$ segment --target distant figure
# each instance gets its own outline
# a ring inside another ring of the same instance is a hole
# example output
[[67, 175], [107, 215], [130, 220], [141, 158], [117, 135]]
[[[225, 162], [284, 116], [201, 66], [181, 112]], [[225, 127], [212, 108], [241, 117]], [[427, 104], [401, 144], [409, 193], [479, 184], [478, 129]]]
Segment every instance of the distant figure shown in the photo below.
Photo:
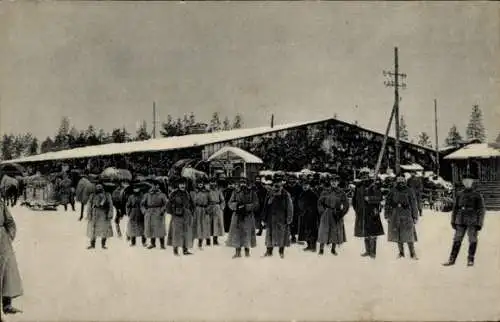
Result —
[[73, 211], [75, 211], [75, 191], [73, 187], [72, 186], [72, 182], [67, 173], [63, 174], [63, 179], [59, 182], [59, 186], [58, 188], [59, 192], [60, 202], [64, 207], [65, 211], [67, 211], [68, 205], [69, 203], [71, 206]]
[[21, 313], [22, 311], [12, 306], [12, 299], [23, 295], [22, 281], [19, 272], [15, 254], [13, 249], [12, 242], [16, 236], [16, 224], [9, 210], [4, 202], [0, 201], [0, 280], [2, 300], [2, 305], [3, 313], [8, 314], [12, 314]]
[[485, 206], [483, 198], [481, 194], [473, 188], [474, 176], [468, 175], [463, 177], [464, 190], [457, 194], [452, 212], [451, 221], [451, 226], [455, 231], [451, 253], [448, 261], [442, 265], [446, 266], [450, 266], [454, 265], [460, 250], [465, 234], [468, 235], [469, 242], [467, 266], [474, 266], [475, 255], [477, 249], [478, 235], [484, 224], [485, 210]]
[[419, 215], [417, 203], [413, 190], [407, 186], [405, 178], [403, 174], [398, 174], [396, 181], [396, 186], [391, 189], [386, 199], [385, 210], [385, 217], [388, 222], [388, 241], [398, 243], [399, 256], [397, 257], [401, 258], [405, 257], [404, 248], [404, 243], [407, 243], [410, 253], [412, 259], [418, 260], [415, 250], [414, 244], [417, 240], [417, 235], [415, 226], [418, 221]]

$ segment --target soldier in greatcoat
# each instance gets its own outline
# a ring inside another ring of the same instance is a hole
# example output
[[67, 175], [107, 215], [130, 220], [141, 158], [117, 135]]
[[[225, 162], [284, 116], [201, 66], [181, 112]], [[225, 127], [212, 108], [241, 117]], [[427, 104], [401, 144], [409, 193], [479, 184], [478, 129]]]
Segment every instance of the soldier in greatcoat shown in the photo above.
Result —
[[219, 237], [224, 235], [224, 217], [223, 210], [225, 206], [225, 201], [224, 196], [222, 190], [218, 187], [217, 182], [214, 177], [206, 187], [208, 191], [208, 206], [207, 211], [210, 218], [211, 223], [210, 228], [213, 241], [213, 245], [219, 245], [218, 238]]
[[67, 207], [69, 203], [70, 204], [72, 208], [73, 211], [75, 211], [75, 191], [73, 187], [72, 186], [72, 182], [70, 178], [69, 178], [67, 174], [64, 174], [63, 177], [62, 181], [59, 182], [59, 188], [58, 186], [60, 202], [64, 207], [65, 211], [67, 211]]
[[193, 246], [193, 210], [194, 206], [190, 195], [186, 189], [186, 181], [183, 179], [178, 179], [176, 183], [177, 189], [171, 192], [168, 199], [167, 210], [171, 217], [168, 234], [167, 245], [173, 246], [173, 251], [175, 256], [179, 256], [178, 248], [182, 247], [184, 255], [193, 255], [189, 251]]
[[467, 266], [473, 266], [476, 252], [479, 232], [483, 228], [485, 213], [485, 205], [481, 193], [474, 189], [473, 185], [475, 177], [468, 175], [462, 179], [465, 188], [457, 194], [452, 212], [451, 221], [451, 226], [455, 231], [451, 253], [448, 261], [442, 265], [446, 266], [450, 266], [454, 265], [457, 257], [460, 250], [461, 244], [466, 233], [468, 235], [469, 245]]
[[301, 224], [298, 213], [298, 200], [303, 191], [303, 189], [296, 177], [290, 176], [287, 183], [286, 189], [289, 193], [292, 199], [294, 212], [293, 217], [292, 223], [290, 227], [291, 231], [291, 243], [297, 243], [297, 236], [299, 232]]
[[22, 311], [12, 306], [12, 299], [23, 295], [22, 281], [20, 275], [12, 243], [16, 236], [16, 224], [8, 208], [3, 201], [0, 201], [0, 283], [1, 287], [0, 291], [2, 296], [2, 309], [5, 314], [13, 314], [20, 313]]
[[85, 206], [88, 202], [90, 195], [94, 192], [95, 186], [87, 177], [83, 176], [79, 181], [76, 188], [75, 195], [77, 201], [81, 203], [80, 215], [79, 220], [80, 221], [83, 219]]
[[198, 248], [201, 250], [203, 246], [203, 241], [206, 240], [206, 245], [210, 247], [211, 222], [211, 218], [207, 211], [208, 207], [209, 199], [209, 193], [205, 187], [206, 179], [201, 179], [197, 182], [195, 190], [191, 192], [191, 197], [193, 201], [194, 207], [194, 218], [193, 229], [194, 239], [198, 239]]
[[407, 186], [405, 176], [399, 173], [396, 179], [396, 184], [390, 191], [386, 198], [385, 205], [385, 217], [388, 222], [388, 241], [397, 243], [399, 251], [399, 258], [404, 257], [404, 243], [407, 243], [410, 253], [411, 258], [417, 260], [418, 258], [416, 254], [414, 244], [417, 240], [417, 235], [415, 226], [418, 221], [419, 215], [416, 199], [412, 189]]
[[266, 199], [263, 214], [263, 219], [266, 224], [266, 237], [265, 242], [267, 250], [263, 257], [269, 257], [273, 255], [273, 249], [278, 246], [280, 258], [284, 258], [284, 253], [285, 247], [289, 247], [291, 243], [290, 239], [291, 235], [289, 230], [293, 220], [293, 202], [291, 196], [284, 188], [284, 178], [281, 176], [275, 175], [270, 193]]
[[255, 216], [257, 232], [257, 236], [261, 236], [264, 228], [262, 224], [261, 215], [263, 210], [265, 199], [267, 195], [268, 191], [264, 185], [260, 176], [257, 176], [255, 180], [255, 184], [251, 187], [256, 193], [259, 200], [259, 206], [258, 208], [255, 212]]
[[[226, 180], [227, 179], [220, 180], [220, 184], [222, 188], [223, 194], [225, 200], [229, 200], [231, 197], [235, 189], [234, 185]], [[231, 221], [233, 212], [230, 208], [228, 203], [226, 203], [223, 212], [224, 225], [224, 229], [226, 233], [229, 232], [230, 226]]]
[[380, 206], [383, 198], [381, 188], [376, 180], [371, 179], [368, 172], [362, 172], [361, 176], [361, 180], [356, 186], [352, 200], [352, 206], [355, 212], [355, 223], [354, 236], [364, 238], [365, 251], [361, 256], [365, 257], [369, 255], [372, 259], [376, 257], [376, 248], [377, 236], [384, 235], [384, 231], [380, 216]]
[[307, 245], [304, 251], [309, 251], [316, 252], [319, 219], [318, 206], [318, 199], [319, 197], [316, 191], [314, 191], [312, 187], [317, 184], [310, 179], [306, 179], [303, 184], [303, 191], [298, 200], [298, 209], [297, 209], [299, 220], [301, 223], [301, 228], [299, 232], [299, 241], [305, 241]]
[[141, 210], [145, 217], [145, 237], [150, 239], [150, 244], [147, 249], [156, 248], [156, 239], [159, 239], [161, 248], [165, 249], [166, 224], [165, 219], [167, 204], [167, 197], [160, 189], [159, 183], [153, 181], [153, 187], [149, 192], [145, 194], [141, 202]]
[[345, 192], [339, 188], [340, 179], [338, 175], [333, 174], [330, 179], [324, 179], [324, 185], [323, 190], [318, 200], [318, 210], [320, 215], [320, 219], [318, 235], [318, 241], [320, 244], [319, 255], [324, 255], [324, 246], [331, 244], [331, 252], [333, 255], [337, 255], [336, 246], [344, 243], [347, 241], [345, 232], [344, 221], [344, 217], [347, 213], [349, 209], [349, 202]]
[[95, 192], [89, 198], [87, 209], [87, 218], [88, 222], [87, 227], [87, 235], [90, 240], [90, 244], [87, 249], [95, 249], [96, 238], [101, 238], [101, 245], [103, 249], [106, 249], [106, 242], [108, 238], [113, 237], [113, 232], [111, 222], [113, 215], [113, 205], [111, 195], [107, 192], [104, 191], [104, 186], [100, 183], [96, 185]]
[[238, 186], [230, 198], [228, 204], [229, 208], [233, 211], [228, 237], [226, 244], [228, 247], [235, 248], [235, 254], [232, 258], [241, 258], [241, 248], [244, 248], [246, 257], [250, 257], [250, 248], [256, 247], [256, 228], [254, 212], [259, 208], [259, 201], [256, 192], [249, 188], [246, 178], [240, 178]]
[[411, 176], [408, 180], [408, 185], [413, 191], [415, 195], [416, 200], [419, 213], [419, 216], [422, 216], [423, 200], [422, 201], [423, 187], [423, 182], [421, 177], [416, 175], [416, 171], [412, 171], [414, 172], [411, 172]]
[[132, 185], [132, 194], [128, 197], [127, 202], [125, 207], [127, 215], [129, 219], [127, 225], [127, 235], [130, 239], [131, 245], [132, 247], [136, 245], [136, 238], [141, 236], [142, 245], [146, 247], [145, 227], [144, 223], [145, 219], [141, 209], [141, 204], [143, 196], [141, 189], [138, 185]]

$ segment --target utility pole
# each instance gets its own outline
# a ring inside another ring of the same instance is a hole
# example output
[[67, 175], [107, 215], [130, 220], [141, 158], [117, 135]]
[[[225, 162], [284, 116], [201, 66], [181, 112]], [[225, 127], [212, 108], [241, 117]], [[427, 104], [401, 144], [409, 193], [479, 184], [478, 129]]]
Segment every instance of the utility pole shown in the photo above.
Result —
[[439, 156], [440, 158], [439, 151], [438, 130], [438, 120], [437, 105], [437, 101], [438, 100], [434, 99], [434, 104], [435, 124], [435, 140], [436, 160], [436, 173], [439, 178], [440, 168], [440, 163]]
[[398, 52], [398, 47], [394, 47], [394, 72], [383, 71], [384, 76], [392, 77], [395, 79], [384, 82], [387, 87], [394, 87], [394, 106], [395, 130], [396, 134], [395, 147], [395, 172], [398, 173], [400, 172], [400, 131], [399, 118], [400, 120], [399, 111], [399, 105], [400, 99], [399, 92], [399, 88], [406, 89], [406, 84], [401, 81], [400, 83], [400, 79], [406, 79], [406, 74], [399, 73]]
[[270, 127], [273, 128], [274, 126], [274, 114], [272, 114], [271, 118], [271, 122]]
[[155, 138], [156, 138], [156, 105], [154, 101], [153, 104], [153, 126], [152, 137]]

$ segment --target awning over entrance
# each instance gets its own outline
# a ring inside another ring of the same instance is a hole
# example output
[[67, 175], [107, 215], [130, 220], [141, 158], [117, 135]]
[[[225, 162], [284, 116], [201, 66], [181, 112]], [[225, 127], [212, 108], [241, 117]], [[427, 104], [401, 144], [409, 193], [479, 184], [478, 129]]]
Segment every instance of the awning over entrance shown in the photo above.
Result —
[[246, 151], [236, 147], [231, 147], [223, 147], [208, 158], [209, 162], [213, 161], [217, 161], [242, 162], [250, 164], [263, 164], [262, 159]]

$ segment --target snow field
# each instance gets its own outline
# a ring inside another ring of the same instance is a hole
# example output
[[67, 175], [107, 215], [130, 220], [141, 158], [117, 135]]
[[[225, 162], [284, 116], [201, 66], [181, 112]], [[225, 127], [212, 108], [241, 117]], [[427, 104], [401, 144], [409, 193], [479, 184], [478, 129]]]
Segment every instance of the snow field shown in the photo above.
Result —
[[[489, 212], [479, 238], [476, 267], [466, 268], [467, 239], [462, 247], [456, 266], [449, 268], [440, 266], [448, 258], [453, 232], [449, 223], [449, 213], [435, 213], [426, 209], [417, 227], [419, 241], [415, 246], [421, 260], [397, 259], [397, 245], [386, 242], [386, 236], [379, 237], [377, 260], [360, 257], [364, 241], [353, 237], [354, 215], [352, 211], [346, 216], [346, 230], [348, 242], [339, 249], [336, 257], [328, 253], [321, 257], [316, 254], [302, 251], [303, 245], [294, 245], [286, 250], [285, 259], [260, 257], [265, 252], [264, 237], [259, 237], [257, 248], [252, 249], [252, 258], [231, 259], [234, 250], [225, 246], [207, 247], [201, 251], [195, 248], [193, 257], [173, 257], [172, 248], [148, 250], [139, 245], [134, 248], [129, 247], [124, 239], [112, 238], [108, 243], [108, 250], [102, 250], [98, 241], [96, 250], [87, 250], [86, 222], [77, 220], [79, 213], [60, 209], [56, 212], [34, 212], [22, 207], [16, 207], [11, 210], [18, 226], [18, 235], [14, 244], [26, 295], [14, 301], [14, 305], [24, 310], [23, 314], [5, 317], [7, 321], [55, 321], [86, 320], [103, 321], [228, 320], [317, 320], [498, 320], [500, 316], [500, 213]], [[122, 233], [126, 231], [126, 217], [121, 223]]]

